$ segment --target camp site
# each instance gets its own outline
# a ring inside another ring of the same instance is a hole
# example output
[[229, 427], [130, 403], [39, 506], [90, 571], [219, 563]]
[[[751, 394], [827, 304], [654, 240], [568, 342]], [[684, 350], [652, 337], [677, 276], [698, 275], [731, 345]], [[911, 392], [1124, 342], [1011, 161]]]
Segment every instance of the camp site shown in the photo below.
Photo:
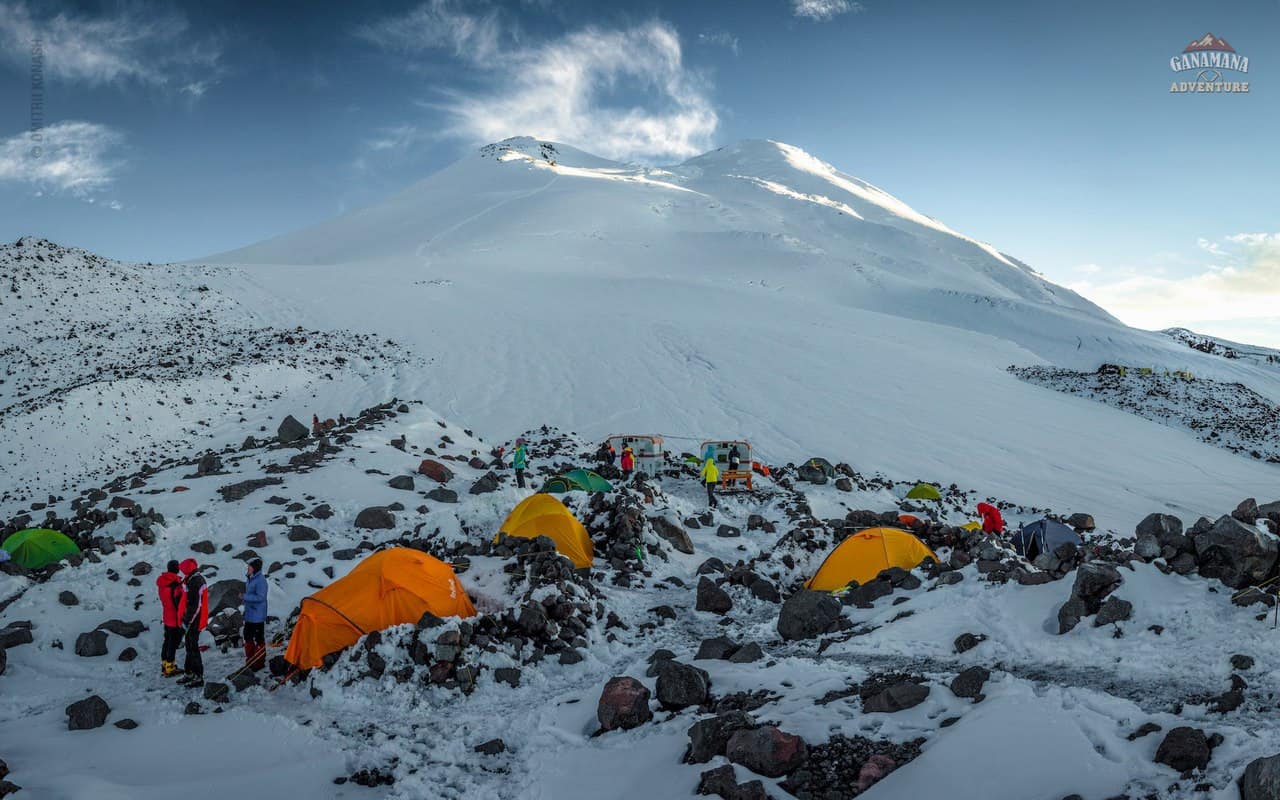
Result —
[[913, 0], [307, 0], [0, 0], [0, 536], [0, 800], [1280, 800], [1280, 0], [1076, 3]]

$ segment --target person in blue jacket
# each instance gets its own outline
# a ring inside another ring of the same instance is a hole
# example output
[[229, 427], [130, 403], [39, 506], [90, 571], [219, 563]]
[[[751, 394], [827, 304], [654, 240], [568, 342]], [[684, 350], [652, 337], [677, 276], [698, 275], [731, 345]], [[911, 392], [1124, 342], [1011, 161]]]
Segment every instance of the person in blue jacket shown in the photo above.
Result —
[[528, 453], [526, 443], [523, 438], [516, 439], [516, 446], [513, 455], [512, 465], [515, 471], [518, 488], [526, 488], [524, 476], [528, 460]]
[[257, 557], [248, 562], [243, 600], [244, 609], [243, 614], [244, 623], [243, 634], [246, 664], [250, 669], [257, 670], [265, 666], [265, 623], [268, 611], [267, 599], [268, 589], [265, 578], [262, 573], [262, 561]]

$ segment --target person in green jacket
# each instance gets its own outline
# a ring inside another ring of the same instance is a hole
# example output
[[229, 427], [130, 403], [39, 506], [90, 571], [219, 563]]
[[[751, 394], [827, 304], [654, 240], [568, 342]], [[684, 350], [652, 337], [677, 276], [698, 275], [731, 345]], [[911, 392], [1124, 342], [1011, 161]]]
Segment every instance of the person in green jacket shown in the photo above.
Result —
[[524, 438], [518, 438], [516, 441], [516, 446], [513, 452], [512, 464], [515, 472], [518, 488], [525, 488], [524, 472], [527, 466], [528, 454]]
[[707, 458], [701, 471], [701, 476], [706, 486], [709, 508], [717, 508], [718, 504], [715, 494], [715, 487], [719, 480], [719, 470], [715, 463], [714, 458]]

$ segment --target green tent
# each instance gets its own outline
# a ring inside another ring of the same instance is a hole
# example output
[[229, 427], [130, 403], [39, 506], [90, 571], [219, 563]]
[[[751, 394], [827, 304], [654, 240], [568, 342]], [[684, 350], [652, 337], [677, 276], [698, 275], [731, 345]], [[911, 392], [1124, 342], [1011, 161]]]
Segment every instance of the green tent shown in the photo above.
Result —
[[907, 493], [906, 497], [910, 499], [925, 500], [942, 500], [941, 495], [937, 487], [931, 484], [920, 482]]
[[56, 562], [69, 555], [80, 555], [80, 550], [73, 540], [59, 532], [47, 529], [26, 529], [12, 534], [0, 546], [10, 554], [13, 562], [27, 569], [38, 569]]
[[610, 483], [595, 472], [583, 469], [576, 469], [545, 481], [539, 492], [560, 494], [570, 491], [603, 492], [613, 491], [613, 487]]
[[586, 491], [591, 492], [606, 492], [614, 490], [612, 484], [594, 471], [583, 469], [576, 469], [564, 474], [564, 477], [574, 481]]

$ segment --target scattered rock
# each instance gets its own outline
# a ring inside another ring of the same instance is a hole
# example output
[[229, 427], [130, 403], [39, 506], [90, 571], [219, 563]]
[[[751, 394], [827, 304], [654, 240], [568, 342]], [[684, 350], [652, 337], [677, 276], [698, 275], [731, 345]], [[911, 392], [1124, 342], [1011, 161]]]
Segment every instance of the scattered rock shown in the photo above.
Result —
[[506, 746], [504, 740], [500, 738], [496, 738], [487, 741], [474, 747], [473, 751], [482, 754], [492, 756], [500, 754], [506, 751]]
[[768, 725], [756, 728], [746, 728], [735, 731], [726, 743], [725, 754], [731, 762], [741, 765], [758, 774], [773, 778], [781, 777], [793, 771], [803, 763], [807, 755], [807, 744], [798, 736], [783, 732], [775, 726]]
[[1255, 663], [1254, 659], [1250, 656], [1242, 654], [1231, 655], [1230, 662], [1233, 669], [1239, 671], [1246, 671], [1252, 669]]
[[969, 699], [981, 699], [982, 691], [991, 674], [989, 670], [980, 666], [973, 666], [959, 673], [950, 685], [951, 691], [958, 697]]
[[388, 482], [389, 487], [393, 489], [411, 491], [416, 487], [412, 476], [402, 475], [391, 478]]
[[65, 590], [59, 593], [58, 599], [61, 604], [68, 607], [79, 605], [79, 600], [73, 592]]
[[493, 471], [488, 472], [474, 483], [469, 490], [470, 494], [475, 495], [491, 493], [497, 490], [499, 485], [499, 481], [498, 477]]
[[718, 755], [724, 755], [729, 739], [736, 731], [754, 727], [755, 721], [749, 714], [740, 710], [732, 710], [694, 723], [688, 730], [690, 743], [684, 757], [685, 763], [705, 763]]
[[1098, 627], [1131, 619], [1133, 608], [1132, 603], [1115, 596], [1110, 596], [1101, 606], [1095, 619], [1094, 626]]
[[893, 713], [911, 708], [923, 702], [931, 694], [928, 686], [912, 682], [904, 682], [893, 685], [870, 697], [863, 700], [862, 706], [865, 713]]
[[793, 641], [814, 638], [828, 630], [842, 615], [842, 607], [840, 601], [828, 593], [802, 589], [791, 596], [782, 604], [777, 625], [778, 632], [784, 639]]
[[1241, 800], [1275, 800], [1280, 797], [1280, 753], [1273, 756], [1258, 758], [1248, 764], [1238, 782]]
[[705, 611], [717, 614], [727, 613], [732, 607], [732, 600], [726, 591], [721, 588], [713, 581], [704, 576], [699, 579], [697, 588], [695, 610], [700, 611]]
[[68, 705], [65, 710], [68, 718], [68, 731], [96, 729], [104, 725], [111, 709], [104, 699], [96, 694]]
[[394, 514], [387, 507], [376, 506], [363, 509], [357, 516], [354, 524], [356, 528], [367, 529], [393, 529], [396, 523]]
[[670, 710], [678, 710], [691, 706], [699, 706], [706, 702], [709, 696], [710, 680], [706, 671], [674, 660], [665, 660], [659, 670], [656, 685], [656, 695], [663, 708]]
[[290, 414], [282, 422], [278, 428], [277, 433], [277, 439], [280, 443], [285, 444], [291, 443], [306, 438], [309, 432], [307, 427], [301, 423]]
[[1157, 749], [1155, 761], [1171, 767], [1179, 773], [1205, 768], [1210, 760], [1211, 752], [1209, 741], [1203, 730], [1184, 726], [1171, 729]]
[[605, 685], [598, 703], [597, 716], [602, 731], [611, 731], [617, 729], [632, 729], [652, 719], [652, 712], [649, 707], [650, 692], [639, 680], [626, 676], [619, 676], [610, 679]]
[[439, 483], [443, 484], [448, 482], [454, 477], [454, 473], [447, 467], [438, 461], [431, 459], [425, 459], [420, 464], [417, 472]]
[[987, 635], [981, 634], [975, 634], [966, 632], [957, 637], [954, 642], [954, 648], [957, 653], [964, 653], [972, 649], [988, 639]]
[[96, 657], [106, 655], [108, 651], [107, 646], [107, 634], [100, 629], [80, 634], [76, 640], [74, 652], [79, 657]]
[[1275, 537], [1262, 534], [1258, 529], [1242, 522], [1229, 514], [1218, 519], [1210, 529], [1194, 537], [1193, 542], [1200, 575], [1207, 578], [1217, 578], [1231, 588], [1238, 589], [1266, 580], [1280, 555], [1280, 546]]

